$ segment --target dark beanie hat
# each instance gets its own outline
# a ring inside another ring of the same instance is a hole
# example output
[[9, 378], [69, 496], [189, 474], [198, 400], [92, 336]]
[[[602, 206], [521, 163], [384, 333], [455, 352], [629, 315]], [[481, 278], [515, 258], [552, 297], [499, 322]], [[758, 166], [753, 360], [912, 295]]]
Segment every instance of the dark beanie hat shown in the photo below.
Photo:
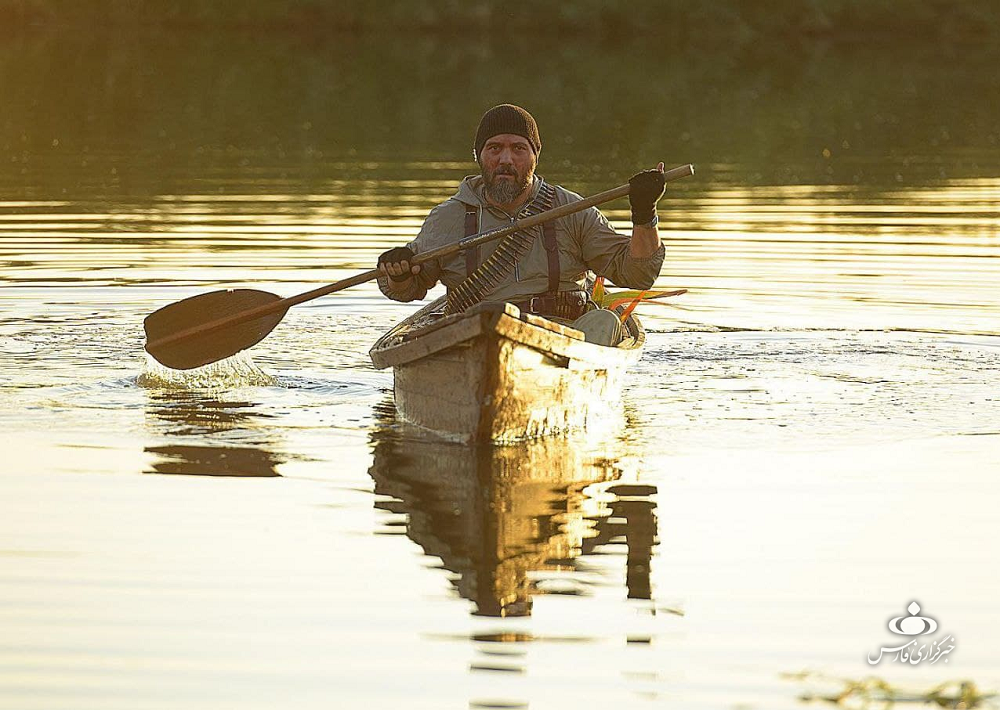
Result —
[[537, 156], [541, 148], [541, 143], [536, 123], [531, 114], [521, 107], [510, 104], [501, 104], [490, 109], [483, 115], [477, 130], [474, 149], [474, 157], [478, 160], [484, 145], [491, 137], [501, 134], [509, 134], [522, 136], [528, 140]]

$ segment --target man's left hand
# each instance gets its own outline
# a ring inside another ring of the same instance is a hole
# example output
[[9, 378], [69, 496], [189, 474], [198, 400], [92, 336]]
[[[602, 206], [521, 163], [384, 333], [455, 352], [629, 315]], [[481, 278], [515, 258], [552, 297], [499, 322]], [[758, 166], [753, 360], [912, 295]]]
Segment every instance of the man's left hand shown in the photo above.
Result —
[[629, 197], [633, 225], [645, 225], [651, 222], [656, 215], [656, 203], [665, 193], [664, 163], [660, 162], [656, 168], [643, 171], [636, 174], [629, 179], [630, 190]]

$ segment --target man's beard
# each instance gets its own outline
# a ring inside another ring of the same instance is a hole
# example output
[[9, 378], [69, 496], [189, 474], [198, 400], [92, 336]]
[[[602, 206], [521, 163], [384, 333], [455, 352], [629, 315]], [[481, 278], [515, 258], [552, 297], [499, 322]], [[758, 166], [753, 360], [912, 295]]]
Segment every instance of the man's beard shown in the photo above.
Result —
[[[522, 177], [513, 166], [502, 166], [491, 172], [483, 171], [485, 191], [490, 200], [498, 204], [508, 204], [512, 202], [528, 187], [531, 177], [530, 170]], [[498, 177], [502, 175], [510, 175], [514, 179], [503, 179]]]

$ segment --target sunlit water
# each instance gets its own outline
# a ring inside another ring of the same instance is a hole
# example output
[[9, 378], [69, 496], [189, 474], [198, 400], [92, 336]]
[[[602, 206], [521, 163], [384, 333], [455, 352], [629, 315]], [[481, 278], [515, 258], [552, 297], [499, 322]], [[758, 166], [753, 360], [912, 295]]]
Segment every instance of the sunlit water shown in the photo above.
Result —
[[[650, 341], [627, 389], [624, 431], [605, 441], [570, 440], [480, 451], [419, 439], [393, 419], [391, 373], [372, 369], [366, 352], [376, 338], [414, 307], [385, 301], [371, 283], [295, 308], [251, 356], [191, 375], [165, 372], [143, 355], [142, 317], [169, 302], [224, 286], [250, 286], [290, 295], [370, 267], [379, 252], [412, 236], [430, 207], [449, 195], [470, 164], [425, 158], [388, 159], [373, 153], [318, 159], [305, 170], [291, 161], [199, 170], [170, 178], [178, 189], [76, 187], [68, 191], [9, 172], [0, 206], [0, 349], [3, 377], [0, 407], [0, 705], [13, 708], [362, 707], [797, 707], [808, 684], [781, 677], [807, 668], [851, 679], [875, 673], [915, 689], [958, 677], [1000, 687], [996, 509], [1000, 483], [1000, 173], [998, 155], [985, 153], [977, 170], [950, 177], [937, 168], [886, 180], [783, 182], [761, 178], [758, 164], [701, 162], [694, 152], [674, 156], [697, 164], [699, 174], [672, 188], [661, 204], [668, 259], [657, 285], [690, 290], [671, 304], [642, 306]], [[915, 598], [958, 642], [947, 664], [869, 666], [864, 657], [894, 640], [884, 625]], [[539, 172], [586, 195], [611, 186], [615, 178], [555, 160]], [[74, 174], [76, 154], [45, 165], [45, 175]], [[627, 230], [628, 207], [616, 202], [605, 212]]]

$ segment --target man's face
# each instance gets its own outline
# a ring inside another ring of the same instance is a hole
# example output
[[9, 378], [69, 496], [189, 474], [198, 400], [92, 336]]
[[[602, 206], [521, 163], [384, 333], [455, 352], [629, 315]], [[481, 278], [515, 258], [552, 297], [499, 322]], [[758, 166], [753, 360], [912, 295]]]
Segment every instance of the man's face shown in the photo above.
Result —
[[480, 155], [480, 166], [488, 197], [497, 204], [509, 204], [522, 194], [531, 183], [537, 163], [537, 158], [531, 145], [525, 137], [511, 134], [499, 134], [488, 139], [484, 145]]

